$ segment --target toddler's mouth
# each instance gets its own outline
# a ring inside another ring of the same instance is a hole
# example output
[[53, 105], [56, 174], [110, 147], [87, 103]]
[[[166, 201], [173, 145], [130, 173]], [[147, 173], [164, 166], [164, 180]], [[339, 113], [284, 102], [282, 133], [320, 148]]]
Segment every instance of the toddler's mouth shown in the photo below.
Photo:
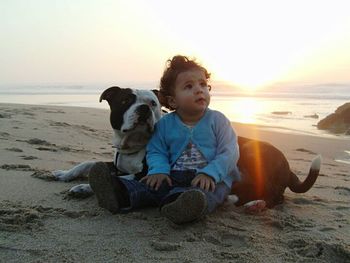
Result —
[[203, 98], [200, 98], [195, 101], [196, 102], [205, 102], [207, 101]]

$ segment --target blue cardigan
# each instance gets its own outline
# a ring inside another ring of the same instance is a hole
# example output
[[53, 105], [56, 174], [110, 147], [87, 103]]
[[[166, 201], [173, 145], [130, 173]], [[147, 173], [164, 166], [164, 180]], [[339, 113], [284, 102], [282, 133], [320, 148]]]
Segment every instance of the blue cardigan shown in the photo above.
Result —
[[193, 128], [188, 128], [181, 120], [178, 115], [174, 112], [165, 115], [157, 122], [154, 133], [146, 148], [146, 158], [149, 170], [148, 175], [156, 174], [160, 173], [170, 175], [171, 168], [184, 150], [190, 141], [199, 149], [208, 163], [205, 167], [196, 170], [196, 173], [202, 173], [206, 174], [214, 179], [216, 183], [223, 182], [230, 188], [234, 181], [240, 180], [240, 173], [237, 166], [237, 162], [239, 158], [239, 147], [237, 141], [237, 137], [228, 119], [222, 113], [213, 110], [207, 109], [204, 115]]

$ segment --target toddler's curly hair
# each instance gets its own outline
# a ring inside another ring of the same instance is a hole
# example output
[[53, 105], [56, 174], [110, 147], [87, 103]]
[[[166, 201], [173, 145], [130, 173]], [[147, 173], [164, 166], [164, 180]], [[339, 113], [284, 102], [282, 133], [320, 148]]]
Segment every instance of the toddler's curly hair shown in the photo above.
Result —
[[192, 60], [185, 56], [179, 55], [175, 55], [172, 59], [168, 59], [166, 63], [166, 67], [160, 81], [160, 87], [158, 97], [161, 105], [169, 109], [174, 110], [168, 103], [167, 96], [174, 96], [175, 83], [178, 75], [183, 72], [195, 69], [198, 69], [203, 71], [207, 80], [209, 80], [211, 74], [202, 66], [195, 61], [195, 59]]

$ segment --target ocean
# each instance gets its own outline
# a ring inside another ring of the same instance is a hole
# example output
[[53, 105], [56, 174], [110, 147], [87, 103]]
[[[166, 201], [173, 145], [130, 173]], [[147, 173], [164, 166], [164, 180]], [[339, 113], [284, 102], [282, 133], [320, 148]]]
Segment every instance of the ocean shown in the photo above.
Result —
[[[223, 112], [230, 120], [235, 122], [255, 124], [265, 126], [269, 129], [282, 132], [302, 134], [325, 137], [350, 137], [350, 136], [332, 134], [326, 131], [318, 130], [316, 126], [318, 121], [335, 111], [338, 107], [347, 102], [350, 102], [350, 86], [331, 84], [300, 87], [301, 86], [291, 87], [272, 92], [265, 92], [247, 93], [228, 88], [224, 85], [216, 84], [211, 92], [211, 101], [210, 108]], [[0, 86], [0, 103], [14, 103], [48, 105], [69, 106], [99, 108], [108, 109], [108, 104], [104, 102], [99, 103], [99, 96], [108, 85], [38, 85], [26, 86]], [[145, 84], [125, 85], [129, 87], [144, 88], [156, 87], [155, 84]]]

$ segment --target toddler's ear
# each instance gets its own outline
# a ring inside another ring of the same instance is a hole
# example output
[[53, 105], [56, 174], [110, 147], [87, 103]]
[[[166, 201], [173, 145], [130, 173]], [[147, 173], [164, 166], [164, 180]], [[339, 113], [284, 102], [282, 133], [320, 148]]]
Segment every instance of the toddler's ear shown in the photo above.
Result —
[[176, 109], [177, 107], [176, 101], [174, 97], [170, 96], [167, 96], [167, 102], [168, 104], [171, 108]]

